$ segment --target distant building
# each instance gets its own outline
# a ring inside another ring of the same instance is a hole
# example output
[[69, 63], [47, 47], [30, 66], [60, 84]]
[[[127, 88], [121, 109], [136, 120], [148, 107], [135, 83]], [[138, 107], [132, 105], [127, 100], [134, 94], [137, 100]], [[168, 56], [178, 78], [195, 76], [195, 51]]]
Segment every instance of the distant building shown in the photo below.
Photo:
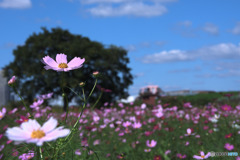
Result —
[[140, 95], [140, 97], [143, 101], [145, 103], [149, 105], [153, 105], [157, 104], [155, 102], [156, 98], [160, 97], [163, 92], [157, 85], [150, 85], [148, 86], [147, 86], [143, 88], [140, 89], [139, 97]]
[[7, 83], [7, 78], [4, 78], [3, 76], [3, 72], [4, 71], [0, 70], [0, 106], [4, 105], [8, 104], [7, 103], [10, 99], [10, 92], [9, 88], [10, 89]]
[[165, 92], [165, 95], [168, 96], [180, 96], [193, 95], [201, 93], [212, 93], [215, 91], [208, 91], [194, 90], [196, 91], [190, 90], [180, 90], [176, 91], [171, 91]]

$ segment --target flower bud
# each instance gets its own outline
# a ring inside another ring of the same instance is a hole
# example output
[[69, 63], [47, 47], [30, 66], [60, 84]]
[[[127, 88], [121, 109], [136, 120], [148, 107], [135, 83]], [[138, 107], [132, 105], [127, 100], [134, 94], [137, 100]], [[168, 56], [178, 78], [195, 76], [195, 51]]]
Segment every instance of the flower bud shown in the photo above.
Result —
[[67, 95], [64, 93], [62, 93], [62, 97], [65, 97]]
[[80, 82], [79, 85], [80, 87], [84, 87], [85, 86], [85, 82]]
[[13, 85], [15, 83], [16, 79], [16, 77], [14, 76], [8, 81], [8, 85]]
[[98, 71], [94, 71], [96, 72], [93, 72], [93, 76], [96, 78], [98, 78], [100, 74]]

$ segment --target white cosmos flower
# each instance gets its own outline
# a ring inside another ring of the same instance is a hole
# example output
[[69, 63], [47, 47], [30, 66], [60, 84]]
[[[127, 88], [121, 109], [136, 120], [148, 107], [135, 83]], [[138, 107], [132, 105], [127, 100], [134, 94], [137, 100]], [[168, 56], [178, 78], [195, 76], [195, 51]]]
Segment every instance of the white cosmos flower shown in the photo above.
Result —
[[52, 141], [58, 139], [58, 138], [67, 136], [70, 132], [70, 130], [68, 129], [63, 129], [63, 127], [60, 127], [56, 128], [58, 122], [57, 121], [57, 120], [52, 117], [49, 120], [43, 124], [43, 126], [42, 126], [35, 120], [30, 119], [30, 120], [21, 124], [20, 127], [7, 128], [6, 135], [10, 140], [16, 141], [19, 143], [23, 142], [28, 143], [34, 143], [38, 146], [42, 146], [43, 142], [48, 141]]

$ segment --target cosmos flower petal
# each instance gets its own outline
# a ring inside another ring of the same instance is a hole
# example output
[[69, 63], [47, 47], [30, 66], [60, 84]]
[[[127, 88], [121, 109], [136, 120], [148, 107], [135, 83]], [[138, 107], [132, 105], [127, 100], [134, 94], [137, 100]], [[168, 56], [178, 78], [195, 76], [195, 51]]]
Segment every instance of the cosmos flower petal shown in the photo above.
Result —
[[58, 138], [67, 136], [70, 132], [70, 130], [69, 129], [65, 129], [59, 130], [57, 129], [49, 133], [43, 138], [41, 139], [45, 141], [49, 141], [56, 140]]
[[57, 68], [58, 66], [58, 65], [55, 60], [54, 60], [50, 57], [48, 56], [46, 56], [44, 57], [42, 62], [47, 65], [51, 67], [53, 67]]
[[46, 133], [50, 132], [51, 131], [56, 128], [57, 124], [58, 124], [57, 120], [52, 117], [48, 120], [48, 121], [44, 123], [41, 129], [42, 130]]
[[[23, 122], [23, 124], [22, 122], [20, 126], [24, 131], [28, 132], [32, 132], [33, 130], [32, 126], [31, 125], [30, 126], [28, 122]], [[33, 122], [29, 122], [31, 123]]]
[[200, 151], [200, 155], [203, 156], [204, 156], [204, 152], [202, 151]]
[[43, 141], [39, 140], [41, 141], [39, 141], [35, 144], [37, 144], [37, 146], [42, 146], [43, 145]]
[[205, 156], [205, 158], [208, 158], [211, 154], [209, 151]]
[[18, 127], [14, 127], [12, 128], [8, 128], [6, 132], [6, 136], [10, 139], [16, 141], [23, 141], [27, 139], [29, 139], [30, 135], [29, 137], [29, 134], [28, 134], [20, 128]]
[[67, 55], [66, 55], [62, 53], [56, 55], [56, 60], [58, 64], [63, 63], [67, 64]]
[[2, 114], [5, 114], [6, 112], [6, 108], [3, 108], [2, 110]]
[[29, 123], [27, 124], [33, 128], [33, 130], [37, 130], [41, 128], [40, 124], [34, 119], [35, 120], [31, 120], [31, 119], [27, 122], [24, 123]]
[[85, 58], [82, 59], [78, 57], [73, 58], [68, 64], [68, 67], [71, 68], [77, 69], [75, 68], [77, 67], [81, 67], [85, 60]]
[[[51, 117], [47, 122], [45, 122], [42, 128], [36, 120], [31, 120], [31, 119], [27, 122], [25, 122], [21, 124], [21, 128], [19, 127], [8, 128], [6, 132], [6, 136], [11, 140], [13, 140], [19, 142], [34, 143], [38, 146], [44, 145], [43, 144], [44, 141], [48, 141], [55, 140], [61, 137], [63, 137], [69, 134], [71, 130], [67, 129], [63, 129], [63, 126], [56, 128], [55, 128], [57, 125], [57, 120]], [[35, 133], [37, 132], [40, 132], [40, 134]], [[41, 133], [42, 131], [44, 134]], [[50, 132], [45, 132], [48, 131]], [[34, 136], [33, 134], [34, 132]]]
[[194, 155], [193, 158], [198, 159], [204, 159], [200, 156]]

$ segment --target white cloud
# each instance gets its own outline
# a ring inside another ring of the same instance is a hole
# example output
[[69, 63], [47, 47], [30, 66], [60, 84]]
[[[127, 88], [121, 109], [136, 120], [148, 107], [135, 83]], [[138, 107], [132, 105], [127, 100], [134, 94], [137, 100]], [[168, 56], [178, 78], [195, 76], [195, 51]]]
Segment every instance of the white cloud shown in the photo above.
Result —
[[196, 58], [198, 58], [198, 57], [205, 60], [224, 59], [231, 59], [240, 58], [240, 44], [236, 45], [231, 43], [223, 43], [219, 44], [206, 47], [201, 48], [193, 52], [197, 55]]
[[92, 15], [105, 17], [122, 16], [130, 15], [131, 16], [146, 17], [159, 16], [167, 12], [167, 9], [163, 6], [159, 4], [152, 5], [148, 5], [140, 2], [141, 3], [128, 3], [115, 7], [108, 5], [102, 5], [89, 9], [89, 11]]
[[142, 63], [161, 63], [168, 62], [185, 61], [193, 59], [189, 56], [188, 55], [185, 51], [177, 50], [171, 50], [169, 51], [163, 51], [159, 53], [157, 53], [150, 55], [145, 56], [142, 61], [144, 62]]
[[230, 43], [222, 43], [220, 44], [215, 45], [199, 48], [201, 49], [187, 51], [179, 50], [161, 51], [163, 52], [152, 54], [146, 55], [146, 56], [142, 58], [142, 62], [145, 63], [164, 63], [169, 62], [186, 61], [199, 59], [204, 60], [229, 59], [232, 60], [240, 59], [240, 43], [237, 45]]
[[213, 24], [209, 23], [207, 23], [203, 28], [204, 31], [212, 35], [218, 35], [219, 31], [217, 26]]
[[168, 73], [184, 73], [193, 72], [197, 72], [201, 71], [201, 68], [198, 66], [194, 67], [196, 68], [189, 68], [177, 69], [168, 71]]
[[240, 23], [239, 21], [236, 25], [231, 31], [233, 34], [238, 35], [240, 34]]
[[192, 24], [192, 22], [188, 20], [180, 22], [179, 21], [178, 25], [186, 27], [190, 27]]
[[31, 6], [31, 0], [4, 0], [0, 2], [0, 7], [3, 8], [12, 8], [21, 9], [30, 8]]
[[173, 26], [172, 30], [178, 34], [182, 35], [184, 37], [196, 37], [196, 34], [198, 30], [197, 28], [193, 28], [192, 26], [192, 22], [188, 20], [184, 20], [186, 21], [182, 21], [177, 23]]
[[128, 45], [125, 47], [124, 48], [130, 52], [136, 51], [141, 49], [150, 48], [157, 47], [159, 48], [165, 45], [167, 43], [164, 41], [160, 41], [150, 42], [144, 41], [146, 42], [142, 42], [137, 44], [132, 44]]
[[213, 74], [208, 73], [195, 75], [195, 77], [202, 78], [211, 78], [215, 77], [220, 78], [235, 77], [240, 77], [240, 71], [238, 70], [227, 70], [229, 71], [218, 73], [211, 73]]

